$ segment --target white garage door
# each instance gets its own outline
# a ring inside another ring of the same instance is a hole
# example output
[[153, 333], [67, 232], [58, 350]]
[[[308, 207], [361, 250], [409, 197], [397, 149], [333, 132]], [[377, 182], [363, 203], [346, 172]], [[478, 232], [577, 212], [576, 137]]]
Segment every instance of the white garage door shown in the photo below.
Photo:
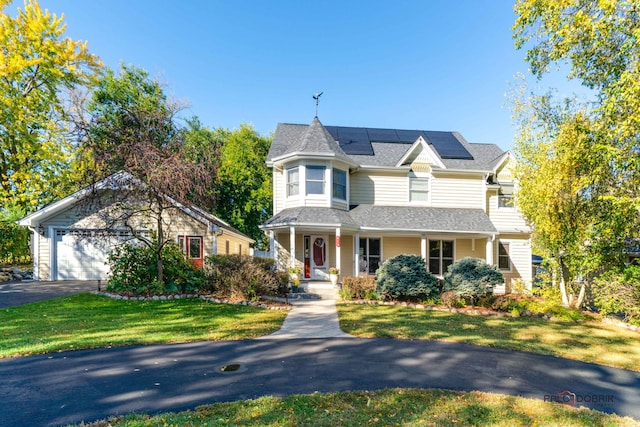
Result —
[[92, 237], [91, 230], [67, 229], [55, 229], [54, 275], [55, 280], [106, 280], [109, 268], [106, 263], [108, 255], [118, 243], [117, 237], [101, 238]]

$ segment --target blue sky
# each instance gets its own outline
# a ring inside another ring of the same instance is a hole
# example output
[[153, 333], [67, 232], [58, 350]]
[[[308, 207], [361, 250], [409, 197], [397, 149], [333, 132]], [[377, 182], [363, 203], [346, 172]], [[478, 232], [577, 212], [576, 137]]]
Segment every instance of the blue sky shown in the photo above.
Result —
[[[54, 13], [64, 13], [68, 36], [88, 41], [91, 52], [100, 56], [106, 65], [117, 68], [122, 61], [144, 68], [167, 85], [166, 92], [190, 105], [186, 114], [198, 116], [209, 127], [237, 128], [241, 123], [252, 123], [261, 134], [270, 134], [279, 122], [310, 123], [315, 114], [314, 93], [322, 91], [318, 116], [325, 125], [354, 126], [458, 131], [470, 142], [495, 143], [505, 150], [512, 148], [514, 131], [505, 94], [513, 84], [515, 73], [528, 71], [523, 52], [515, 51], [511, 34], [514, 17], [511, 0], [495, 0], [295, 1], [273, 0], [254, 1], [78, 0], [40, 0], [40, 5]], [[542, 85], [565, 86], [559, 79]]]

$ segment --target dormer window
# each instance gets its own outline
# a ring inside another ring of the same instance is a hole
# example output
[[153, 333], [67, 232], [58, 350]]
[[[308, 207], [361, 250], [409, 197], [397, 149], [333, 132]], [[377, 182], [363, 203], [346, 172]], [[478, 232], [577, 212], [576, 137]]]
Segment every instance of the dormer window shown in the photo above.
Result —
[[298, 167], [287, 170], [287, 174], [286, 191], [287, 197], [297, 196], [299, 193], [299, 168]]
[[346, 201], [346, 196], [347, 180], [346, 171], [333, 168], [333, 198]]
[[325, 166], [306, 166], [306, 195], [321, 195], [325, 194]]

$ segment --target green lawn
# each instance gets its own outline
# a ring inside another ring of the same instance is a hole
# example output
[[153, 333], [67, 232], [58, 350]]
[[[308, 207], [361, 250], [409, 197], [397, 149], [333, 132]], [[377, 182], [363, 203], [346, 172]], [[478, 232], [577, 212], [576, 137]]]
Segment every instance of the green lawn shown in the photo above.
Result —
[[189, 299], [158, 301], [134, 301], [116, 300], [92, 294], [80, 294], [72, 296], [0, 310], [0, 357], [8, 357], [68, 350], [137, 344], [168, 343], [207, 340], [234, 340], [257, 337], [274, 332], [280, 328], [288, 311], [282, 310], [267, 310], [253, 307], [211, 303], [197, 299]]
[[587, 321], [579, 323], [554, 321], [525, 317], [496, 317], [476, 316], [454, 313], [416, 309], [398, 306], [337, 304], [341, 328], [347, 333], [360, 337], [386, 337], [410, 339], [430, 339], [459, 342], [545, 354], [621, 368], [640, 371], [640, 333], [594, 321]]
[[200, 407], [193, 411], [157, 415], [152, 417], [144, 415], [130, 415], [97, 422], [90, 425], [95, 427], [174, 426], [227, 426], [231, 425], [254, 426], [397, 426], [455, 426], [478, 425], [505, 426], [633, 426], [640, 425], [631, 418], [605, 414], [596, 411], [581, 409], [530, 399], [477, 392], [465, 393], [442, 390], [389, 389], [380, 391], [300, 395], [295, 395], [284, 398], [265, 397], [254, 400], [215, 404]]

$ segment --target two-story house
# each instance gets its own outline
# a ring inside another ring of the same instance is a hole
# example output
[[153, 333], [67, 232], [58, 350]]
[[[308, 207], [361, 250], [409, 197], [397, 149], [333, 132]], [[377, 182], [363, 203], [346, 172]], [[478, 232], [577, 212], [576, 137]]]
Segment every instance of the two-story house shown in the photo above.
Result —
[[451, 132], [324, 126], [316, 117], [310, 125], [278, 124], [266, 162], [273, 172], [274, 215], [261, 227], [269, 233], [273, 254], [282, 269], [295, 265], [300, 268], [303, 281], [327, 281], [329, 267], [338, 267], [342, 276], [373, 274], [384, 260], [399, 254], [417, 254], [425, 259], [429, 271], [440, 278], [453, 262], [468, 256], [480, 258], [498, 266], [504, 275], [507, 289], [512, 280], [522, 278], [528, 285], [531, 280], [531, 258], [530, 229], [513, 203], [514, 180], [511, 170], [514, 158], [494, 144], [469, 144], [459, 133]]

